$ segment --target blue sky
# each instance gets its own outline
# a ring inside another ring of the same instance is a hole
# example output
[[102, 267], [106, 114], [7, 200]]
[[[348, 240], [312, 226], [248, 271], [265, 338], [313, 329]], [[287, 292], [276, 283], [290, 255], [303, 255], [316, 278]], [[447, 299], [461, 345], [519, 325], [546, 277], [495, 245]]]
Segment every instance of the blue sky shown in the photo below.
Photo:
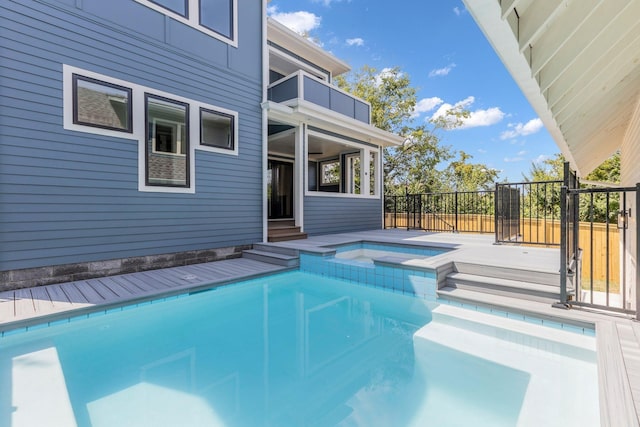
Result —
[[412, 85], [418, 89], [418, 120], [425, 120], [455, 105], [462, 105], [472, 113], [463, 128], [441, 133], [442, 143], [471, 154], [474, 162], [481, 162], [502, 172], [499, 178], [514, 181], [522, 181], [522, 174], [529, 171], [532, 163], [551, 157], [559, 151], [552, 139], [462, 3], [457, 0], [313, 0], [272, 0], [268, 6], [268, 14], [298, 32], [306, 32], [324, 48], [346, 62], [355, 70], [366, 64], [380, 70], [391, 67], [398, 66], [411, 77]]

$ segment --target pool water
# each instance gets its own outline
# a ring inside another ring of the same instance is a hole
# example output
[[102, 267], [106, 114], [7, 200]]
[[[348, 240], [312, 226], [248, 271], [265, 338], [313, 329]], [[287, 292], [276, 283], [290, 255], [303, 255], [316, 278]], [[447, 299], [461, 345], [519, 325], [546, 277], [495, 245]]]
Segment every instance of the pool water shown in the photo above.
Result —
[[[292, 272], [254, 280], [184, 297], [3, 337], [0, 341], [0, 425], [19, 426], [41, 425], [52, 426], [354, 426], [594, 426], [599, 425], [596, 364], [594, 338], [527, 324], [521, 328], [502, 329], [501, 324], [516, 321], [438, 304], [425, 300], [303, 272]], [[542, 338], [548, 332], [568, 339], [570, 346]]]

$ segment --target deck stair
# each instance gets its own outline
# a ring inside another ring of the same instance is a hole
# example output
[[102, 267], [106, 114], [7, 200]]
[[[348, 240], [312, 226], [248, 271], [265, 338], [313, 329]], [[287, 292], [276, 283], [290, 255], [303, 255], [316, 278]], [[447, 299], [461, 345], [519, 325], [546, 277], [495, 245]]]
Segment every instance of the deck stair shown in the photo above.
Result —
[[274, 242], [287, 241], [291, 240], [306, 239], [308, 234], [301, 232], [300, 226], [296, 226], [294, 221], [275, 221], [273, 222], [269, 222], [268, 229], [268, 242]]
[[299, 266], [299, 253], [297, 250], [274, 245], [262, 244], [254, 244], [252, 249], [243, 251], [243, 258], [246, 258], [267, 263], [291, 268]]
[[[541, 270], [532, 270], [466, 263], [455, 263], [454, 270], [448, 274], [438, 293], [440, 297], [448, 299], [473, 299], [474, 294], [479, 293], [546, 303], [551, 304], [560, 301], [560, 278], [559, 273]], [[572, 290], [568, 290], [571, 295]]]

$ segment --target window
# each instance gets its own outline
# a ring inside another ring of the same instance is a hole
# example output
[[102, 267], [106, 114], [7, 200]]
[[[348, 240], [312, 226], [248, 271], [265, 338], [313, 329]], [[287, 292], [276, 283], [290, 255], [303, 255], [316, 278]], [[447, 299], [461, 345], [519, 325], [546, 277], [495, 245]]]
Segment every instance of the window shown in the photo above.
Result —
[[345, 162], [347, 166], [346, 178], [347, 180], [347, 188], [346, 192], [353, 194], [361, 194], [361, 179], [360, 156], [359, 151], [358, 153], [345, 156]]
[[132, 89], [83, 76], [73, 74], [72, 78], [73, 86], [73, 123], [75, 124], [132, 133], [132, 114], [131, 99]]
[[206, 146], [220, 148], [230, 150], [234, 150], [235, 143], [234, 138], [234, 117], [233, 115], [211, 110], [200, 108], [200, 144]]
[[370, 161], [369, 172], [369, 187], [370, 195], [373, 196], [377, 195], [378, 191], [377, 180], [377, 153], [370, 150], [370, 158], [369, 163]]
[[335, 160], [331, 161], [320, 162], [320, 171], [321, 177], [320, 182], [321, 186], [334, 186], [339, 185], [340, 181], [340, 164], [339, 160]]
[[[238, 112], [126, 81], [63, 64], [63, 125], [65, 130], [99, 135], [89, 143], [108, 147], [112, 138], [128, 140], [137, 145], [138, 191], [195, 194], [195, 167], [194, 154], [196, 150], [234, 156], [239, 155]], [[209, 157], [206, 161], [220, 161]]]
[[166, 186], [189, 187], [189, 130], [188, 126], [189, 104], [145, 93], [146, 135], [147, 146], [146, 151], [146, 184], [153, 186]]
[[366, 143], [313, 129], [309, 129], [307, 133], [306, 145], [307, 167], [307, 185], [304, 190], [314, 196], [328, 196], [374, 198], [380, 198], [380, 169], [379, 164], [380, 148]]
[[200, 10], [199, 12], [200, 18], [199, 24], [226, 37], [231, 39], [233, 34], [233, 0], [200, 0]]
[[208, 35], [237, 47], [237, 0], [134, 0], [144, 5]]
[[160, 5], [168, 10], [186, 18], [188, 17], [188, 0], [148, 0], [154, 3]]

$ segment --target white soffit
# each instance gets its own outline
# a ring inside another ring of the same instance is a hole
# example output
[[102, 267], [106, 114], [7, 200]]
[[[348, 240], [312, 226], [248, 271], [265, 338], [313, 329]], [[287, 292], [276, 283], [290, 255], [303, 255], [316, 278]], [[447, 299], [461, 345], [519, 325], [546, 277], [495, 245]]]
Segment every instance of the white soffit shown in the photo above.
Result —
[[627, 128], [640, 95], [640, 0], [462, 0], [549, 131], [562, 152], [580, 174], [584, 176], [620, 148]]
[[334, 76], [350, 71], [349, 65], [334, 56], [317, 45], [306, 39], [272, 18], [267, 18], [267, 37], [270, 42], [274, 43], [328, 71]]

